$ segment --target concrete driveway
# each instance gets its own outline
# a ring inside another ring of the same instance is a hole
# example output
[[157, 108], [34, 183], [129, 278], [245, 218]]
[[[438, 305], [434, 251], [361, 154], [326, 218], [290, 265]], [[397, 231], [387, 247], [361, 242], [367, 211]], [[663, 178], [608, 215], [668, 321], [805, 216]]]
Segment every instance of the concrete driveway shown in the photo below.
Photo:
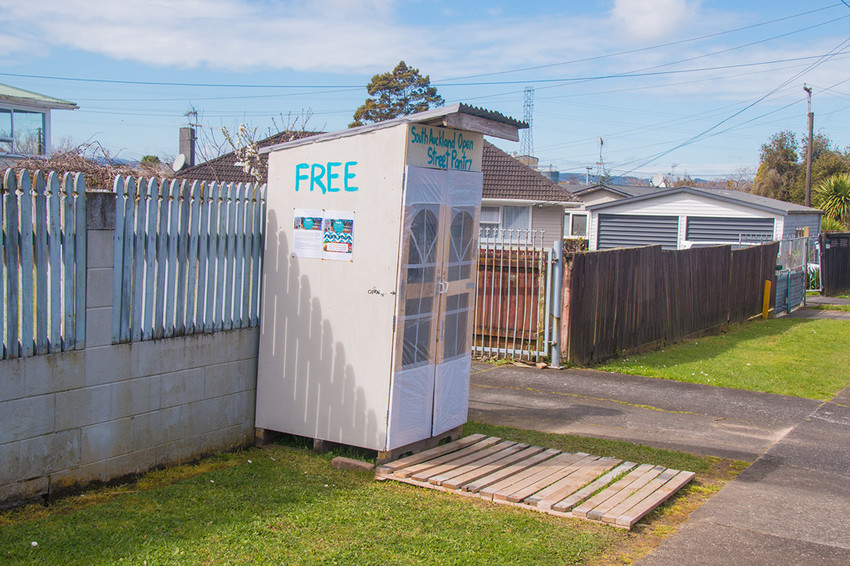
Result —
[[639, 563], [646, 566], [720, 565], [850, 565], [850, 426], [850, 387], [828, 402], [585, 370], [542, 370], [474, 363], [470, 395], [470, 420], [557, 433], [569, 433], [622, 440], [695, 453], [736, 458], [755, 462], [691, 515], [688, 522]]
[[657, 447], [744, 460], [752, 462], [820, 405], [818, 401], [634, 376], [586, 370], [542, 370], [473, 362], [471, 381], [469, 420], [554, 433], [565, 433], [628, 441]]

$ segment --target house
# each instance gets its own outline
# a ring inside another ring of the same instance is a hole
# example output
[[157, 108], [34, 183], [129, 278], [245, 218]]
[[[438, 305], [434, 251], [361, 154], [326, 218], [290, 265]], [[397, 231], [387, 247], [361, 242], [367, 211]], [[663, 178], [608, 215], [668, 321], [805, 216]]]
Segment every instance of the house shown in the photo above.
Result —
[[[257, 181], [237, 163], [237, 157], [235, 152], [230, 152], [199, 164], [181, 169], [176, 173], [175, 177], [181, 179], [227, 183], [253, 183]], [[283, 131], [256, 142], [259, 149], [318, 134], [318, 132], [300, 131]], [[261, 164], [261, 172], [265, 180], [267, 172], [268, 153], [260, 153], [259, 157]]]
[[572, 190], [572, 195], [578, 198], [581, 202], [580, 208], [565, 210], [564, 227], [564, 238], [587, 238], [587, 222], [588, 218], [587, 207], [597, 204], [658, 192], [663, 189], [652, 186], [624, 185], [614, 185], [606, 183], [599, 183], [590, 185], [581, 185]]
[[13, 165], [16, 160], [34, 155], [44, 155], [51, 151], [51, 109], [73, 110], [79, 108], [75, 103], [6, 85], [0, 83], [0, 166], [5, 167]]
[[770, 240], [780, 240], [807, 232], [811, 238], [819, 234], [822, 211], [816, 209], [735, 190], [679, 187], [652, 191], [644, 194], [587, 206], [589, 248], [593, 250], [659, 244], [665, 249], [680, 249], [693, 247]]
[[564, 218], [565, 210], [577, 209], [583, 203], [568, 191], [542, 174], [522, 163], [485, 140], [483, 147], [482, 169], [483, 177], [483, 187], [480, 225], [486, 237], [487, 229], [528, 230], [542, 232], [545, 243], [562, 240], [564, 236]]

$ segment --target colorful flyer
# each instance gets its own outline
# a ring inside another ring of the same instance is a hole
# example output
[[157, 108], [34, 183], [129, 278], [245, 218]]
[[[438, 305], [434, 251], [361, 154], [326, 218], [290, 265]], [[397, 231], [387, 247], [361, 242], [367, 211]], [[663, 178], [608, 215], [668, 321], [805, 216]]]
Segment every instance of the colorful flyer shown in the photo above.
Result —
[[336, 211], [324, 210], [322, 253], [322, 259], [352, 261], [353, 255], [354, 211]]
[[322, 258], [323, 236], [323, 211], [315, 209], [294, 209], [294, 218], [293, 257]]

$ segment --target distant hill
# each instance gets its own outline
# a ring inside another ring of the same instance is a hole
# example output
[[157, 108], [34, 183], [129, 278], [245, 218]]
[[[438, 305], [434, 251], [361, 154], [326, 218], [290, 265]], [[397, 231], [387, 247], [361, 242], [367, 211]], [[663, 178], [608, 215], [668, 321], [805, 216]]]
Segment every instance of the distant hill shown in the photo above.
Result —
[[[631, 176], [625, 176], [623, 177], [616, 177], [608, 181], [607, 184], [614, 185], [647, 186], [651, 186], [651, 180], [646, 178], [642, 178]], [[570, 173], [562, 172], [558, 175], [560, 184], [575, 185], [586, 185], [587, 175], [580, 173]], [[700, 187], [711, 188], [727, 188], [727, 183], [722, 180], [710, 180], [698, 178], [690, 179], [689, 184]], [[591, 175], [589, 179], [591, 185], [597, 183], [597, 179], [595, 175]]]

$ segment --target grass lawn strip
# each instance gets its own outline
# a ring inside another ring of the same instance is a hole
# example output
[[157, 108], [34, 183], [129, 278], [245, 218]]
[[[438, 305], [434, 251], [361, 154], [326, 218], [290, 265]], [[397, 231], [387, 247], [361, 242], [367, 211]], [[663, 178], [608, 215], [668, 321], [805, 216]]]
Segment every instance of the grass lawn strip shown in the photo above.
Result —
[[812, 320], [781, 318], [756, 321], [732, 327], [721, 335], [703, 337], [671, 345], [659, 350], [637, 355], [629, 355], [594, 367], [600, 370], [711, 385], [824, 400], [830, 399], [850, 383], [850, 323], [842, 320]]
[[608, 441], [470, 424], [466, 433], [481, 431], [524, 442], [529, 440], [564, 450], [582, 446], [593, 453], [629, 458], [699, 471], [697, 479], [628, 532], [585, 522], [540, 514], [391, 482], [375, 482], [372, 474], [332, 469], [328, 463], [333, 454], [317, 455], [305, 449], [277, 445], [213, 457], [196, 464], [148, 473], [135, 483], [96, 489], [59, 500], [48, 507], [33, 505], [0, 513], [0, 556], [5, 564], [113, 564], [123, 562], [138, 564], [447, 564], [614, 564], [642, 555], [657, 544], [699, 505], [742, 469], [740, 463]]

